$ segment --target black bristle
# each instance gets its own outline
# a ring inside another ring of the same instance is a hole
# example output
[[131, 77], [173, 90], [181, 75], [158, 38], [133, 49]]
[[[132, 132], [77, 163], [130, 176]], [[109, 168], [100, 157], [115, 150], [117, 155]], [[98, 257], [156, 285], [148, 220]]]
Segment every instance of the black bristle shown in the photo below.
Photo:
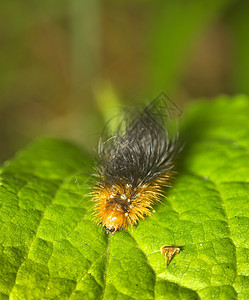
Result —
[[178, 130], [174, 127], [175, 123], [169, 115], [168, 108], [164, 101], [157, 99], [140, 112], [136, 113], [128, 113], [125, 118], [125, 122], [124, 130], [120, 124], [116, 134], [103, 143], [102, 139], [99, 144], [99, 160], [98, 169], [101, 183], [105, 185], [110, 185], [120, 183], [127, 183], [135, 187], [141, 183], [148, 184], [161, 175], [171, 170], [173, 166], [173, 161], [177, 152], [179, 151], [179, 137]]

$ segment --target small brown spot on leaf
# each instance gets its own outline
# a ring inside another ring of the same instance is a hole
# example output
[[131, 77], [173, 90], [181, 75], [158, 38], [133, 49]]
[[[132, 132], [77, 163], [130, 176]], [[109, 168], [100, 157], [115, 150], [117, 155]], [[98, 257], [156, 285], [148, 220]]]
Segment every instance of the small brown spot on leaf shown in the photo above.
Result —
[[167, 265], [168, 266], [174, 255], [179, 253], [180, 252], [180, 248], [175, 246], [171, 246], [165, 245], [166, 246], [162, 246], [160, 250], [161, 250], [161, 253], [165, 256]]

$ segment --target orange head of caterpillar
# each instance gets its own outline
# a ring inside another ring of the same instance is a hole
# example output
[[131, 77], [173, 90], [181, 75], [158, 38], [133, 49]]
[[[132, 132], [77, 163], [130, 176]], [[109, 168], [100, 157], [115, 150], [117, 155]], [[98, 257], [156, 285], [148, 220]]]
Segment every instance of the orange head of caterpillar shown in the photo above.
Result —
[[136, 188], [129, 184], [122, 185], [113, 185], [109, 187], [103, 186], [99, 186], [95, 191], [95, 200], [96, 204], [95, 209], [95, 215], [97, 219], [101, 219], [100, 224], [109, 232], [113, 234], [118, 231], [125, 228], [129, 225], [136, 225], [138, 220], [150, 214], [152, 206], [154, 203], [159, 201], [159, 197], [161, 196], [160, 189], [157, 184], [153, 186], [141, 185]]
[[131, 202], [130, 198], [131, 194], [130, 186], [126, 184], [125, 188], [119, 185], [113, 185], [109, 187], [103, 186], [98, 187], [95, 194], [96, 207], [95, 208], [96, 217], [101, 219], [100, 224], [109, 232], [113, 234], [117, 231], [121, 229], [126, 228], [131, 222], [129, 214], [129, 210], [131, 207], [130, 202]]
[[112, 207], [106, 208], [102, 215], [101, 222], [102, 223], [104, 228], [109, 232], [113, 234], [117, 231], [126, 226], [127, 220], [127, 213], [121, 208], [117, 206]]

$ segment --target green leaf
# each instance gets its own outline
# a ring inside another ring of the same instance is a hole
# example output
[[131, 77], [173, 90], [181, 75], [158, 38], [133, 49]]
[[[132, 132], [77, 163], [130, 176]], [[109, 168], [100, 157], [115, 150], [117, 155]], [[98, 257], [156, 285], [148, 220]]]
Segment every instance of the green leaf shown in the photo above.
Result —
[[[92, 204], [89, 194], [92, 181], [93, 164], [91, 159], [77, 147], [62, 141], [43, 139], [36, 141], [3, 166], [1, 171], [0, 196], [0, 299], [13, 299], [249, 299], [249, 293], [249, 142], [249, 99], [243, 96], [231, 98], [223, 96], [215, 101], [195, 103], [185, 114], [183, 121], [183, 130], [186, 134], [186, 145], [179, 160], [178, 173], [173, 187], [167, 190], [167, 199], [155, 208], [156, 212], [133, 228], [111, 235], [92, 221]], [[181, 246], [181, 252], [174, 256], [167, 269], [165, 257], [161, 254], [160, 248], [165, 245]]]

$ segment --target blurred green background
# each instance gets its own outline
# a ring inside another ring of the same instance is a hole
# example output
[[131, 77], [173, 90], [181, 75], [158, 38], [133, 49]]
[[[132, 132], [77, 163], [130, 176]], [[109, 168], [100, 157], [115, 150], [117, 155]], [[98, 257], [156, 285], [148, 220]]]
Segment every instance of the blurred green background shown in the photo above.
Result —
[[184, 108], [191, 101], [201, 98], [210, 98], [222, 93], [232, 94], [249, 92], [249, 41], [248, 37], [249, 21], [249, 1], [218, 0], [202, 1], [181, 0], [148, 1], [72, 0], [48, 1], [26, 0], [1, 0], [0, 11], [0, 161], [10, 158], [18, 149], [37, 136], [46, 135], [72, 140], [91, 151], [95, 148], [103, 125], [121, 107], [149, 101], [156, 97], [161, 91], [165, 91], [172, 100], [178, 103]]

